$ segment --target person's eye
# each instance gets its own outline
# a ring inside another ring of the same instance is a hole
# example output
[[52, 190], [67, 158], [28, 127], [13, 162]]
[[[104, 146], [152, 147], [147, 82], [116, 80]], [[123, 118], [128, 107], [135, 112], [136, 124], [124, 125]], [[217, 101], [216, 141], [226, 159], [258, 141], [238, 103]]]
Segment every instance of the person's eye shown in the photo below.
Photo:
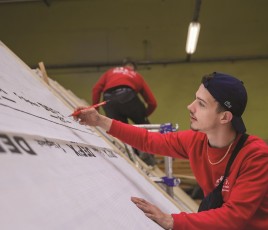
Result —
[[201, 106], [199, 107], [205, 107], [205, 104], [201, 101], [200, 101], [197, 103]]

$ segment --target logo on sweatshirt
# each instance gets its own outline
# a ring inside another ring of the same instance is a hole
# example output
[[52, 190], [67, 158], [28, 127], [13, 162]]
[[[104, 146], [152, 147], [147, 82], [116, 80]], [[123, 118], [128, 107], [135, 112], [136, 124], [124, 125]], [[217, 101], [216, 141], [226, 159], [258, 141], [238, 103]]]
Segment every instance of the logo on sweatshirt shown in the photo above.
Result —
[[122, 67], [117, 67], [113, 69], [113, 73], [117, 73], [125, 75], [129, 77], [134, 78], [136, 76], [136, 72], [132, 70]]
[[[229, 178], [226, 178], [223, 185], [222, 191], [229, 192], [230, 190], [230, 185], [228, 179]], [[216, 180], [215, 186], [218, 186], [221, 181], [223, 180], [223, 176], [220, 177], [220, 178]]]

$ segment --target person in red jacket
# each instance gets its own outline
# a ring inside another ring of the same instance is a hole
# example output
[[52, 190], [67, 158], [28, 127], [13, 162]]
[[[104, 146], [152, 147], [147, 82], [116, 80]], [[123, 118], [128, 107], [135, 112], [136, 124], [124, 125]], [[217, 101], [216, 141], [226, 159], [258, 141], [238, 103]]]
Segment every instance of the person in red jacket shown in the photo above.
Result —
[[[247, 93], [242, 81], [228, 74], [215, 72], [204, 77], [195, 95], [195, 100], [187, 107], [190, 113], [190, 130], [166, 133], [165, 134], [149, 132], [145, 129], [131, 126], [101, 115], [95, 109], [85, 110], [77, 118], [81, 124], [102, 127], [108, 133], [133, 146], [153, 154], [165, 155], [176, 158], [184, 158], [189, 159], [190, 164], [197, 181], [206, 196], [223, 181], [223, 186], [220, 192], [223, 199], [223, 204], [216, 208], [204, 210], [196, 213], [187, 213], [183, 212], [171, 214], [162, 212], [159, 208], [142, 198], [136, 197], [130, 197], [133, 203], [144, 212], [146, 216], [156, 222], [165, 229], [176, 229], [180, 230], [187, 229], [193, 230], [206, 229], [229, 230], [268, 230], [268, 145], [260, 138], [250, 134], [239, 152], [230, 168], [229, 173], [223, 180], [227, 163], [240, 138], [247, 132], [242, 118], [247, 102]], [[84, 109], [81, 107], [76, 110]]]
[[[143, 78], [136, 70], [136, 64], [132, 61], [127, 59], [123, 61], [123, 66], [112, 68], [103, 74], [97, 82], [92, 89], [92, 103], [97, 104], [101, 99], [102, 94], [104, 100], [109, 102], [103, 106], [106, 116], [123, 122], [128, 123], [130, 119], [133, 123], [138, 124], [148, 124], [149, 122], [148, 117], [153, 113], [157, 106], [156, 100], [152, 92], [147, 84]], [[143, 101], [148, 105], [146, 106], [139, 97], [139, 93], [143, 97]]]
[[[129, 59], [125, 59], [122, 66], [112, 68], [104, 73], [93, 87], [92, 90], [92, 103], [97, 104], [101, 100], [101, 96], [103, 96], [103, 100], [108, 102], [103, 107], [105, 113], [108, 117], [128, 124], [130, 119], [135, 124], [150, 124], [148, 117], [155, 111], [157, 104], [155, 97], [147, 84], [141, 75], [136, 71], [137, 67], [135, 62]], [[154, 156], [145, 152], [138, 151], [136, 148], [134, 151], [146, 164], [153, 166], [156, 162]], [[139, 95], [142, 95], [143, 101], [140, 99]]]

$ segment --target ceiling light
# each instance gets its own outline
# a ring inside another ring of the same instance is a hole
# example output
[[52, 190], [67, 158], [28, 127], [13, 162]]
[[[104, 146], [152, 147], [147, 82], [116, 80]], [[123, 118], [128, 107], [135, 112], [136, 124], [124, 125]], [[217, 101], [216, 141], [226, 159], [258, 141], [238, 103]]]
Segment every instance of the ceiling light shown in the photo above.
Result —
[[200, 23], [198, 22], [191, 22], [189, 25], [187, 38], [186, 47], [186, 53], [189, 54], [193, 54], [195, 52], [198, 39], [200, 28]]

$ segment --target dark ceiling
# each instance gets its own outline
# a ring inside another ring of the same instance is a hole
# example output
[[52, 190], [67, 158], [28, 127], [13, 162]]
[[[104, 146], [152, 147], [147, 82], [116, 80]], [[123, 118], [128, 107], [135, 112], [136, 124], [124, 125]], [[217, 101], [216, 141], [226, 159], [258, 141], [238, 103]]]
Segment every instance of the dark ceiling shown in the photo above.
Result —
[[[0, 11], [1, 41], [30, 66], [35, 67], [39, 61], [45, 61], [47, 69], [62, 68], [100, 66], [112, 65], [119, 62], [126, 57], [131, 57], [141, 64], [178, 63], [187, 61], [196, 62], [222, 61], [252, 59], [268, 59], [268, 0], [205, 0], [201, 1], [193, 0], [45, 0], [19, 0], [0, 1]], [[198, 16], [198, 20], [201, 24], [201, 30], [196, 52], [188, 60], [185, 49], [188, 25], [194, 18], [196, 2], [202, 2]]]

